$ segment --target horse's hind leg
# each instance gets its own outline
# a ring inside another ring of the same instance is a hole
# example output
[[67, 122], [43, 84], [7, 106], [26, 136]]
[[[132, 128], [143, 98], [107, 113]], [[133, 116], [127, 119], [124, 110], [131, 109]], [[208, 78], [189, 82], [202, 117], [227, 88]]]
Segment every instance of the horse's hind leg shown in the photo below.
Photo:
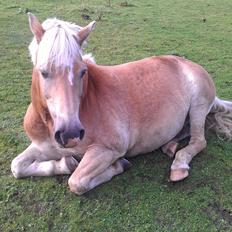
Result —
[[44, 152], [38, 149], [36, 145], [32, 143], [28, 148], [14, 159], [11, 164], [11, 170], [13, 174], [16, 178], [21, 178], [31, 176], [48, 176], [66, 174], [71, 174], [75, 169], [78, 163], [71, 155], [67, 156], [62, 156], [61, 154], [57, 153], [55, 149], [49, 149]]
[[177, 134], [177, 136], [167, 143], [161, 147], [161, 149], [163, 153], [168, 155], [171, 158], [173, 158], [176, 152], [180, 141], [190, 136], [190, 131], [189, 118], [187, 118], [185, 122], [184, 126], [181, 131]]
[[185, 147], [177, 152], [175, 158], [171, 167], [171, 171], [170, 180], [173, 181], [178, 181], [183, 179], [187, 177], [188, 175], [189, 164], [193, 157], [206, 147], [206, 142], [204, 134], [204, 128], [206, 116], [209, 110], [210, 106], [210, 104], [204, 103], [202, 104], [198, 104], [194, 106], [191, 107], [189, 115], [190, 115], [190, 136], [191, 136], [189, 144]]

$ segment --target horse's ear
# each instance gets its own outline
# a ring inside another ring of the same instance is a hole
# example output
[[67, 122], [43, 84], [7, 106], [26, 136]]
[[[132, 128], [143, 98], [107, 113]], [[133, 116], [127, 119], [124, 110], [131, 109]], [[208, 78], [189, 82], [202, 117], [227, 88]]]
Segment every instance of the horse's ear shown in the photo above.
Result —
[[38, 20], [33, 14], [29, 12], [28, 15], [30, 28], [35, 37], [37, 41], [38, 44], [40, 42], [45, 31], [44, 30], [42, 27], [42, 26]]
[[77, 37], [79, 44], [82, 45], [82, 43], [86, 40], [90, 33], [95, 27], [96, 23], [96, 21], [92, 21], [92, 22], [88, 24], [88, 25], [84, 27], [78, 32]]

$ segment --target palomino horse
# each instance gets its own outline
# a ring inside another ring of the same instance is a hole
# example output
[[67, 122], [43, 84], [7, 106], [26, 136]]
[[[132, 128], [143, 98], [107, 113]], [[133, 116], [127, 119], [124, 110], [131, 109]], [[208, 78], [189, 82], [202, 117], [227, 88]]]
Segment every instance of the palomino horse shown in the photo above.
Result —
[[[150, 152], [161, 147], [164, 152], [175, 159], [172, 164], [170, 177], [171, 181], [180, 181], [188, 176], [189, 164], [193, 157], [206, 147], [204, 132], [206, 117], [209, 113], [211, 124], [216, 130], [230, 138], [232, 137], [232, 103], [215, 98], [215, 87], [209, 75], [201, 66], [183, 58], [172, 56], [158, 56], [116, 66], [97, 66], [90, 57], [83, 55], [81, 47], [95, 26], [95, 21], [82, 28], [77, 25], [55, 19], [48, 19], [41, 25], [35, 16], [29, 13], [29, 22], [34, 38], [29, 48], [34, 66], [32, 78], [31, 97], [32, 101], [28, 108], [24, 121], [24, 128], [32, 142], [29, 147], [12, 161], [11, 169], [14, 176], [18, 178], [29, 176], [48, 176], [64, 174], [71, 174], [68, 183], [71, 191], [77, 194], [82, 194], [100, 184], [110, 180], [114, 176], [119, 174], [132, 165], [125, 158]], [[186, 136], [190, 136], [189, 145], [177, 151], [178, 142]]]

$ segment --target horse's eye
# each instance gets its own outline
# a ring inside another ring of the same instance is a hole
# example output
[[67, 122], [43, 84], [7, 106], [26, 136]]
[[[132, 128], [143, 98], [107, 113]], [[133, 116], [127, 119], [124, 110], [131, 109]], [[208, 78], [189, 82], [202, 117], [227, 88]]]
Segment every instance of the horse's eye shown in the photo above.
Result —
[[81, 69], [78, 74], [78, 78], [80, 78], [80, 79], [86, 74], [87, 70], [88, 69]]
[[49, 73], [46, 71], [41, 71], [41, 74], [44, 79], [48, 78], [49, 77]]

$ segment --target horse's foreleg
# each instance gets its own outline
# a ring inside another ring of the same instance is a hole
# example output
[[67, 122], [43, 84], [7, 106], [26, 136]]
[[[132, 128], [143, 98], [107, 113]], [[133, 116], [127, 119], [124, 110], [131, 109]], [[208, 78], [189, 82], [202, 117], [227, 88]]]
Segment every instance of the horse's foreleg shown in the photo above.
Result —
[[171, 167], [171, 171], [170, 180], [173, 181], [178, 181], [183, 179], [187, 177], [188, 175], [189, 164], [193, 157], [196, 155], [206, 147], [206, 142], [204, 134], [204, 128], [206, 116], [209, 109], [209, 108], [202, 104], [202, 106], [198, 106], [190, 108], [190, 136], [191, 136], [189, 144], [185, 147], [177, 152], [175, 158]]
[[42, 153], [44, 152], [40, 150], [32, 143], [25, 151], [20, 154], [12, 161], [11, 166], [11, 170], [13, 174], [16, 178], [19, 178], [31, 176], [48, 176], [64, 174], [71, 174], [75, 169], [78, 164], [78, 162], [71, 156], [66, 156], [62, 157], [59, 153], [55, 153], [55, 150], [50, 150], [52, 151], [47, 150], [46, 153], [51, 153], [51, 156], [47, 156]]
[[79, 195], [80, 195], [92, 189], [100, 184], [108, 181], [114, 176], [119, 174], [123, 172], [131, 166], [129, 162], [125, 159], [120, 157], [120, 155], [111, 150], [101, 147], [95, 147], [85, 153], [85, 154], [79, 165], [73, 173], [69, 179], [68, 183], [71, 191]]

